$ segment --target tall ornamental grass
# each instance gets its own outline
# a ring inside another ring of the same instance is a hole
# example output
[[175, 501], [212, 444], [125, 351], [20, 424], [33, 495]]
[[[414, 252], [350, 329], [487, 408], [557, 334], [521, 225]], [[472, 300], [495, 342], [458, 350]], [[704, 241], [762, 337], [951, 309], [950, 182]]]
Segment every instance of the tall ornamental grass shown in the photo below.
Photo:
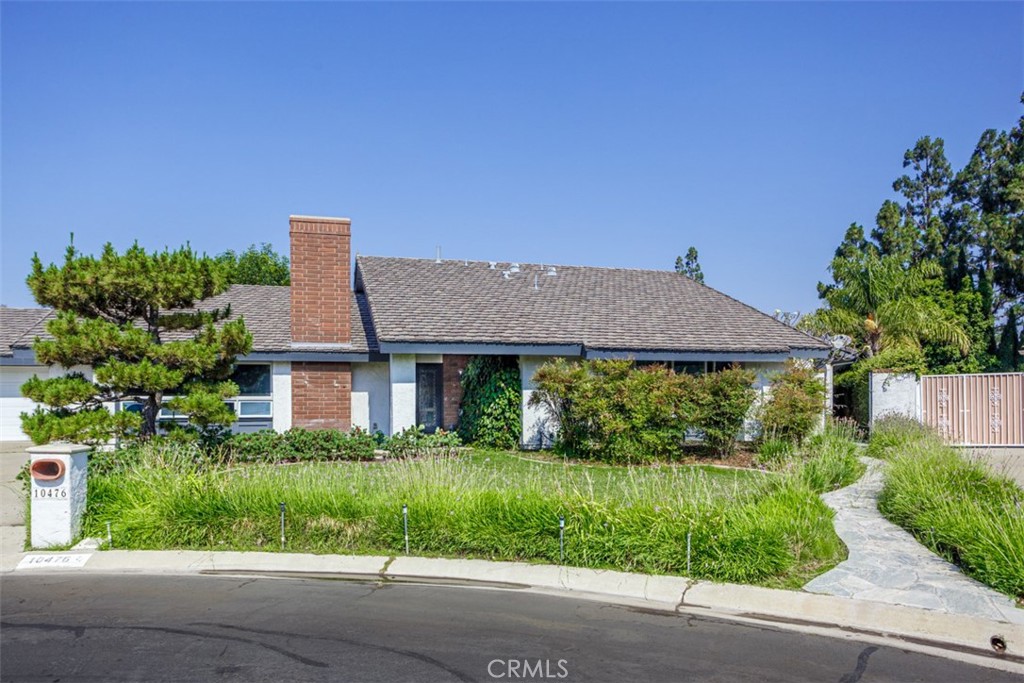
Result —
[[982, 464], [969, 459], [917, 425], [908, 425], [901, 421], [892, 421], [873, 435], [874, 451], [889, 460], [884, 487], [879, 498], [879, 509], [888, 519], [911, 532], [919, 541], [941, 556], [961, 567], [966, 574], [1008, 595], [1024, 602], [1024, 490], [1008, 479], [993, 474]]
[[559, 563], [559, 516], [565, 516], [565, 563], [575, 566], [670, 574], [687, 574], [687, 533], [691, 540], [690, 577], [772, 585], [795, 585], [842, 560], [845, 550], [832, 528], [832, 513], [816, 495], [837, 483], [801, 467], [779, 474], [748, 474], [728, 479], [689, 467], [618, 468], [614, 481], [592, 477], [590, 468], [558, 464], [526, 470], [482, 465], [468, 456], [379, 463], [306, 463], [284, 466], [252, 465], [234, 469], [207, 466], [161, 451], [91, 479], [85, 533], [103, 537], [109, 520], [117, 547], [264, 550], [280, 549], [278, 503], [285, 502], [288, 552], [402, 554], [404, 545], [401, 505], [408, 504], [410, 549], [413, 554]]

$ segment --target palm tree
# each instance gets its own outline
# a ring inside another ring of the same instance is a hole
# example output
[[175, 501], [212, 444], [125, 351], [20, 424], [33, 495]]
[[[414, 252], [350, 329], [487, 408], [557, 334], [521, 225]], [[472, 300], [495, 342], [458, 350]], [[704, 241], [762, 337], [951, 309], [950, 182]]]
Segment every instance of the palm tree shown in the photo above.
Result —
[[933, 261], [923, 261], [906, 269], [898, 258], [867, 253], [858, 259], [836, 259], [831, 268], [837, 285], [825, 293], [826, 306], [801, 320], [800, 327], [815, 334], [847, 335], [853, 339], [864, 356], [871, 357], [888, 348], [901, 347], [920, 348], [922, 342], [927, 341], [956, 345], [964, 355], [970, 350], [970, 339], [960, 324], [950, 319], [948, 315], [934, 300], [921, 296], [926, 281], [941, 274], [941, 267]]

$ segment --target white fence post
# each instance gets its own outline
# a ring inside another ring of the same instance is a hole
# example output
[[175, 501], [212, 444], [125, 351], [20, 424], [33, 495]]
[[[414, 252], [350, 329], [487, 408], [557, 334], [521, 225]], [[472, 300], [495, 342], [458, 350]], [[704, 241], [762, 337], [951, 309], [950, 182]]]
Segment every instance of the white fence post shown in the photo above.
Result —
[[872, 371], [869, 376], [869, 427], [873, 428], [876, 420], [886, 415], [900, 414], [916, 420], [921, 420], [921, 403], [920, 380], [912, 373], [896, 373], [881, 371]]

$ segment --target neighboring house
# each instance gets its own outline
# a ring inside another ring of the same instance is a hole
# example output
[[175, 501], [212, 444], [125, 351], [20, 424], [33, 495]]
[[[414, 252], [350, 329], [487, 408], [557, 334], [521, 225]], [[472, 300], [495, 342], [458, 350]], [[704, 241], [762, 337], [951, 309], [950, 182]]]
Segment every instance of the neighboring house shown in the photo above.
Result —
[[[349, 219], [292, 216], [290, 220], [292, 286], [237, 285], [202, 304], [202, 308], [231, 304], [232, 316], [243, 316], [254, 340], [252, 353], [240, 359], [235, 379], [243, 391], [232, 402], [240, 418], [233, 430], [360, 427], [392, 434], [413, 425], [450, 428], [457, 422], [461, 399], [460, 375], [472, 355], [505, 355], [518, 357], [522, 380], [524, 447], [548, 446], [554, 432], [541, 409], [529, 406], [534, 371], [549, 358], [627, 358], [671, 364], [677, 371], [706, 372], [738, 362], [757, 372], [759, 386], [789, 358], [826, 359], [831, 347], [719, 292], [675, 272], [432, 259], [357, 256], [352, 277]], [[30, 345], [53, 313], [44, 309], [0, 309], [1, 440], [23, 439], [17, 414], [33, 407], [17, 390], [32, 374], [60, 374], [36, 364]]]

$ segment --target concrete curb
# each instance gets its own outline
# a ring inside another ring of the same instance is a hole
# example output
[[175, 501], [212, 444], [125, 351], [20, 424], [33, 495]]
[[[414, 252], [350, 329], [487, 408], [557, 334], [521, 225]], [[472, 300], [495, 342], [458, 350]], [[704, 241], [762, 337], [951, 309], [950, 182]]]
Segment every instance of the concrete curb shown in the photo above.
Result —
[[[741, 585], [699, 582], [680, 577], [646, 575], [604, 570], [509, 562], [413, 557], [316, 555], [265, 552], [133, 551], [112, 550], [92, 553], [83, 567], [71, 569], [15, 567], [14, 559], [63, 556], [84, 552], [73, 550], [62, 553], [28, 552], [17, 558], [5, 558], [5, 573], [53, 572], [256, 575], [465, 585], [535, 592], [600, 601], [663, 612], [700, 614], [797, 629], [828, 635], [877, 641], [899, 640], [900, 646], [942, 656], [954, 656], [972, 663], [1024, 674], [1024, 626], [981, 618], [855, 599]], [[1005, 652], [993, 650], [993, 637], [1005, 644]]]

